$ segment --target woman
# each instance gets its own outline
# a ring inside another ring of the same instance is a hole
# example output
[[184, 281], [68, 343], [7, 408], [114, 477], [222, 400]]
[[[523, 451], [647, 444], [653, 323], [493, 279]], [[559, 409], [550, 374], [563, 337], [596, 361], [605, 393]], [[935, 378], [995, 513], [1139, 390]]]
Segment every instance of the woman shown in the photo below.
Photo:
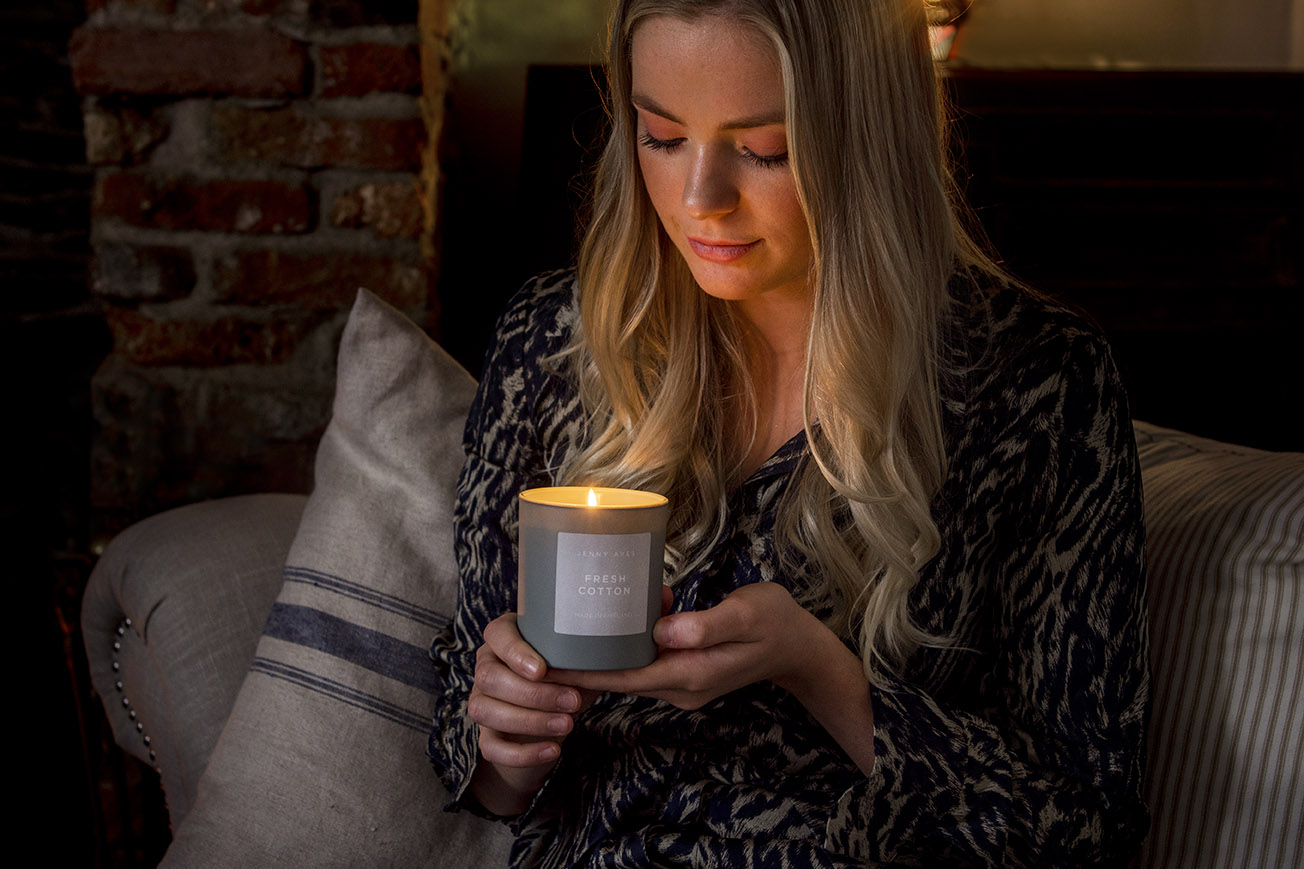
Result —
[[[577, 272], [547, 275], [527, 285], [502, 318], [467, 429], [468, 455], [459, 490], [460, 610], [433, 650], [447, 683], [430, 750], [457, 806], [512, 819], [518, 832], [513, 863], [535, 865], [1080, 865], [1123, 862], [1145, 831], [1140, 793], [1147, 676], [1139, 483], [1125, 401], [1105, 344], [1076, 318], [1008, 285], [961, 229], [953, 201], [922, 5], [910, 0], [628, 0], [617, 5], [608, 52], [612, 132], [596, 177], [594, 211]], [[655, 627], [659, 659], [639, 671], [552, 671], [515, 630], [515, 495], [528, 486], [579, 483], [660, 490], [672, 502], [665, 614]]]

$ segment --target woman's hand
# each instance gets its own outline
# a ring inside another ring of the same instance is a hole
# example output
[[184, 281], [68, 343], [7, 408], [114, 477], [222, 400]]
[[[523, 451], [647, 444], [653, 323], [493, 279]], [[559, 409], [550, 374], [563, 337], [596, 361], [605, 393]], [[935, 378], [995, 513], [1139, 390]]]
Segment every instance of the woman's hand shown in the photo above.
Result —
[[515, 815], [524, 810], [560, 757], [561, 743], [574, 726], [574, 718], [595, 696], [551, 679], [546, 662], [520, 635], [514, 614], [508, 613], [492, 621], [485, 629], [485, 643], [478, 649], [473, 685], [468, 704], [468, 714], [479, 726], [479, 752], [485, 762], [477, 765], [470, 788], [483, 807], [498, 815]]
[[709, 610], [679, 613], [661, 618], [654, 627], [654, 638], [661, 650], [657, 659], [645, 668], [614, 671], [553, 670], [551, 676], [569, 685], [592, 690], [622, 692], [661, 699], [683, 709], [696, 709], [724, 694], [759, 681], [771, 681], [795, 696], [867, 774], [873, 767], [873, 719], [868, 686], [860, 660], [821, 621], [798, 604], [781, 584], [763, 582], [740, 587]]
[[728, 692], [765, 679], [793, 691], [812, 668], [811, 656], [820, 633], [832, 635], [822, 623], [794, 601], [786, 589], [776, 583], [758, 583], [737, 589], [716, 606], [704, 611], [679, 613], [661, 618], [654, 627], [654, 639], [661, 650], [657, 659], [645, 668], [615, 671], [554, 671], [555, 677], [578, 687], [635, 694], [660, 699], [684, 709], [695, 709]]

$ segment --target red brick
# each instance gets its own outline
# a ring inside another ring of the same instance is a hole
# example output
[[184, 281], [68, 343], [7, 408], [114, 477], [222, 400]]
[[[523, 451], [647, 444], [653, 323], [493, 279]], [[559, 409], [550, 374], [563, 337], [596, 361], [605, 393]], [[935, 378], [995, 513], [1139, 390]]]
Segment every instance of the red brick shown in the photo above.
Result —
[[185, 178], [164, 178], [135, 172], [111, 172], [96, 178], [92, 212], [99, 218], [115, 218], [131, 225], [161, 229], [273, 234], [301, 233], [310, 230], [312, 205], [306, 186], [274, 181], [234, 180], [201, 180]]
[[243, 363], [275, 363], [285, 361], [293, 352], [307, 327], [304, 322], [280, 320], [267, 322], [231, 317], [212, 320], [172, 320], [156, 319], [135, 310], [115, 307], [107, 311], [107, 320], [114, 338], [114, 351], [127, 360], [142, 365], [169, 365], [208, 366]]
[[228, 105], [219, 105], [212, 112], [212, 130], [219, 159], [233, 163], [269, 163], [306, 168], [329, 166], [400, 170], [419, 169], [425, 132], [421, 119], [354, 119], [319, 117], [292, 108], [263, 111]]
[[394, 238], [419, 238], [423, 230], [424, 220], [420, 189], [415, 178], [408, 182], [366, 184], [340, 194], [332, 203], [331, 220], [335, 226], [351, 228], [371, 228], [379, 237]]
[[217, 261], [213, 278], [214, 288], [222, 300], [241, 304], [288, 304], [303, 309], [340, 309], [351, 304], [359, 287], [365, 287], [400, 308], [411, 310], [424, 308], [429, 290], [429, 276], [422, 265], [399, 262], [390, 257], [375, 257], [362, 254], [329, 252], [309, 253], [258, 250], [238, 252]]
[[419, 93], [421, 89], [420, 55], [417, 45], [395, 45], [368, 43], [357, 43], [349, 45], [322, 46], [321, 50], [320, 95], [326, 97], [360, 96], [374, 92]]
[[80, 93], [98, 95], [117, 93], [180, 95], [193, 94], [225, 94], [266, 97], [302, 95], [305, 91], [306, 45], [274, 32], [259, 28], [188, 30], [94, 28], [85, 25], [74, 32], [68, 49], [74, 84]]
[[137, 163], [142, 161], [156, 145], [166, 138], [169, 132], [169, 123], [161, 113], [144, 113], [128, 108], [110, 109], [96, 105], [84, 113], [84, 131], [88, 162], [96, 165]]
[[[327, 364], [314, 367], [311, 382], [287, 369], [300, 367], [300, 357], [249, 378], [244, 372], [224, 367], [139, 366], [112, 354], [94, 375], [90, 386], [98, 435], [91, 450], [91, 497], [96, 506], [119, 514], [108, 518], [120, 529], [131, 520], [179, 503], [247, 492], [303, 492], [311, 487], [314, 449], [330, 417], [333, 367]], [[300, 345], [299, 352], [318, 349], [314, 346]]]
[[97, 295], [122, 299], [147, 300], [170, 300], [183, 297], [191, 293], [197, 280], [191, 252], [187, 249], [158, 246], [137, 246], [101, 242], [95, 244], [91, 272], [91, 287]]

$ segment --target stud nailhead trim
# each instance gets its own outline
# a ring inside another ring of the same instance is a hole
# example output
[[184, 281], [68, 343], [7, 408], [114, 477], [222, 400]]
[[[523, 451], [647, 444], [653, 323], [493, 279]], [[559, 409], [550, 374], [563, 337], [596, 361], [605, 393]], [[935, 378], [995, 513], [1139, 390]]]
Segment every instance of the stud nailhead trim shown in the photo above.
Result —
[[[143, 744], [148, 750], [150, 760], [156, 773], [161, 774], [161, 770], [157, 763], [157, 754], [151, 747], [152, 740], [149, 735], [145, 734], [143, 724], [137, 720], [137, 712], [132, 707], [128, 698], [124, 695], [121, 699], [122, 705], [127, 711], [129, 719], [135, 723], [135, 729], [141, 736]], [[113, 640], [113, 652], [112, 669], [114, 673], [120, 673], [121, 665], [118, 656], [122, 648], [120, 640]], [[132, 625], [131, 619], [124, 617], [116, 628], [116, 635], [120, 638], [124, 637], [126, 632]], [[114, 682], [115, 690], [121, 694], [124, 690], [123, 682], [119, 679]]]

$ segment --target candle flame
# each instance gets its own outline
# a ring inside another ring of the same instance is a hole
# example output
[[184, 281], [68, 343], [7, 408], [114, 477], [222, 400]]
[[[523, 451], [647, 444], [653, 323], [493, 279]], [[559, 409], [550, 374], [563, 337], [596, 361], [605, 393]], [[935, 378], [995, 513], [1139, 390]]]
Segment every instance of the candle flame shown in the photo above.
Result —
[[598, 497], [596, 491], [592, 488], [590, 488], [588, 494], [588, 506], [598, 506]]

